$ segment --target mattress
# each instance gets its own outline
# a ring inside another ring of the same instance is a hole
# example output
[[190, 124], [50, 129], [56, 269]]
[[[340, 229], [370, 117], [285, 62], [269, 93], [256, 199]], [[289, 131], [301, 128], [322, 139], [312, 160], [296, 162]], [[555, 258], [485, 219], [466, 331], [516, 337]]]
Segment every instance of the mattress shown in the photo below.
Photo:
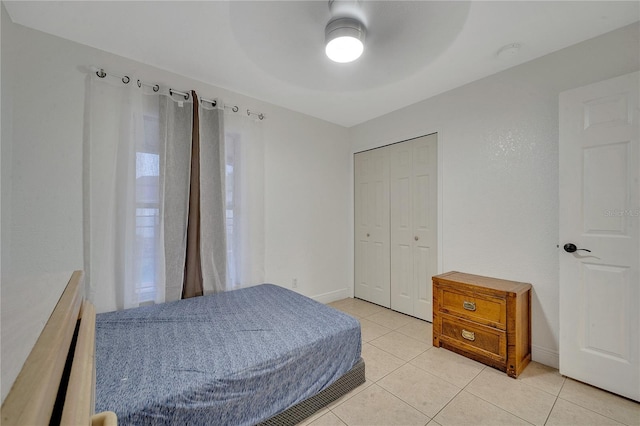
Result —
[[268, 284], [158, 305], [100, 314], [96, 318], [96, 412], [108, 410], [116, 412], [120, 425], [167, 425], [172, 424], [209, 425], [251, 425], [265, 420], [322, 391], [356, 365], [361, 355], [360, 324], [353, 317], [284, 288]]

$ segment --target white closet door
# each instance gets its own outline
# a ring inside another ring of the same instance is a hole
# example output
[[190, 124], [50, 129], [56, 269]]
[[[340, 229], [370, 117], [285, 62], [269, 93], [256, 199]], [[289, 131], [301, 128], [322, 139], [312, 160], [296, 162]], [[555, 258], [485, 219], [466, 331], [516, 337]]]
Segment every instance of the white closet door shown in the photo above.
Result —
[[437, 273], [437, 253], [436, 249], [437, 235], [436, 226], [437, 222], [437, 138], [435, 134], [390, 146], [390, 214], [391, 236], [391, 308], [400, 312], [430, 321], [432, 320], [432, 290], [431, 277]]
[[355, 216], [354, 255], [355, 285], [354, 292], [356, 297], [368, 300], [370, 291], [369, 274], [368, 270], [366, 266], [368, 256], [368, 245], [370, 237], [370, 213], [368, 209], [369, 203], [370, 185], [369, 178], [371, 166], [371, 156], [369, 152], [365, 152], [354, 155], [354, 195], [355, 203], [354, 212]]
[[386, 307], [390, 307], [390, 281], [389, 212], [389, 161], [387, 149], [383, 148], [355, 154], [355, 296]]
[[413, 227], [415, 236], [413, 252], [414, 266], [414, 279], [413, 316], [432, 322], [432, 276], [437, 274], [437, 134], [415, 139], [413, 150]]
[[390, 166], [390, 196], [391, 210], [390, 214], [391, 228], [391, 308], [413, 316], [414, 278], [414, 257], [413, 248], [414, 244], [413, 217], [414, 212], [413, 207], [413, 141], [391, 145]]

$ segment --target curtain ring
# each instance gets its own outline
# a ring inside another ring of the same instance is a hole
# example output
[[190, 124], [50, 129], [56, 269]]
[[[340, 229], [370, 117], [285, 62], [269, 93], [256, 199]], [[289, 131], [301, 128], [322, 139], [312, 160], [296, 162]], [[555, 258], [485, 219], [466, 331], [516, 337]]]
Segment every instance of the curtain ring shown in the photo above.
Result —
[[233, 112], [238, 112], [239, 109], [238, 106], [233, 106], [232, 109]]
[[189, 93], [185, 93], [177, 91], [174, 91], [174, 90], [170, 88], [169, 91], [170, 96], [172, 96], [175, 94], [183, 95], [184, 99], [187, 100], [189, 99]]
[[105, 78], [107, 74], [105, 73], [103, 69], [98, 69], [100, 70], [96, 71], [96, 75], [100, 78]]
[[[158, 92], [160, 88], [158, 84], [157, 84], [153, 86], [152, 87], [153, 92]], [[142, 85], [142, 83], [138, 78], [137, 83], [138, 87], [141, 87]]]
[[125, 75], [126, 76], [122, 77], [122, 81], [124, 84], [128, 84], [130, 82], [130, 78], [129, 77]]
[[265, 117], [263, 113], [255, 112], [255, 111], [253, 112], [248, 109], [247, 110], [247, 114], [248, 116], [255, 115], [259, 120], [263, 120]]

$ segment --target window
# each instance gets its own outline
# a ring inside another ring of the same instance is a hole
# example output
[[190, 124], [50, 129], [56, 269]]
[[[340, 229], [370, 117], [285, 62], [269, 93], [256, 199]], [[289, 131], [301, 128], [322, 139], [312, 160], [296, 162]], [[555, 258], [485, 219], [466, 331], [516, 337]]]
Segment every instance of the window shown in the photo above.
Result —
[[240, 286], [238, 272], [238, 245], [236, 241], [239, 237], [237, 226], [239, 199], [239, 192], [236, 185], [239, 181], [239, 176], [237, 172], [239, 169], [239, 156], [236, 155], [236, 146], [239, 135], [230, 132], [225, 135], [225, 179], [226, 227], [227, 249], [227, 283], [229, 288], [235, 288]]
[[157, 117], [145, 115], [144, 120], [144, 140], [139, 143], [136, 149], [136, 189], [135, 193], [136, 207], [136, 227], [135, 258], [139, 261], [135, 262], [135, 290], [139, 303], [154, 301], [156, 297], [157, 268], [161, 265], [157, 265], [157, 254], [161, 245], [160, 239], [160, 181], [159, 128], [159, 121]]

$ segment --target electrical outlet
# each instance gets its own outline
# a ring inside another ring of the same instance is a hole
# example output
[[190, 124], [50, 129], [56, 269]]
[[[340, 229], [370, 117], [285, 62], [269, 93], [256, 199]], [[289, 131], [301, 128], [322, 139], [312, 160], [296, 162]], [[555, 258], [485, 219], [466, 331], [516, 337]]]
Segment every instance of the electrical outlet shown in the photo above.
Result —
[[298, 280], [297, 278], [293, 278], [292, 283], [292, 288], [298, 288]]

